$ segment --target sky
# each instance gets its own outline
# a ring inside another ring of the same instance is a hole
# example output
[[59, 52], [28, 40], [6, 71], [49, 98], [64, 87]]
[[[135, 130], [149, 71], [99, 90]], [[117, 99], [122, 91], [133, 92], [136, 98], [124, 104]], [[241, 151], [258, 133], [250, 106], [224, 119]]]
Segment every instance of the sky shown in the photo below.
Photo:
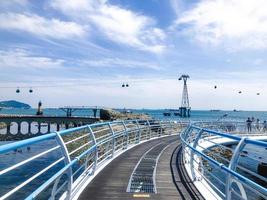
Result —
[[[267, 111], [267, 0], [125, 0], [45, 0], [41, 1], [29, 0], [0, 0], [0, 100], [8, 100], [13, 99], [25, 102], [35, 107], [40, 99], [45, 107], [72, 106], [100, 106], [125, 108], [178, 108], [181, 103], [181, 98], [183, 83], [177, 79], [183, 74], [189, 74], [188, 87], [191, 109], [258, 110]], [[124, 83], [128, 83], [130, 87], [120, 87]], [[19, 93], [15, 92], [17, 87], [21, 88]], [[31, 87], [34, 93], [28, 92]]]

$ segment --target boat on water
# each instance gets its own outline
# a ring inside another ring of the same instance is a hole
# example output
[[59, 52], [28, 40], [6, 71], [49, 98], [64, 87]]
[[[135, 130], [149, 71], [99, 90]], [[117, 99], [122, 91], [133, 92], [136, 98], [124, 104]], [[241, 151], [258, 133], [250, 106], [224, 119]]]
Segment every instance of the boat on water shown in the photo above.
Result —
[[177, 116], [181, 116], [180, 111], [179, 109], [166, 109], [164, 113], [163, 111], [163, 115], [166, 116], [172, 116], [170, 115]]
[[174, 116], [180, 116], [180, 113], [174, 112]]
[[234, 109], [233, 112], [241, 112], [241, 110], [238, 110]]
[[210, 112], [220, 112], [222, 110], [217, 109], [214, 109], [210, 110]]
[[169, 112], [164, 112], [163, 115], [166, 116], [171, 116], [171, 113]]
[[128, 109], [128, 110], [124, 108], [122, 112], [122, 113], [127, 114], [129, 114], [134, 113], [132, 111]]

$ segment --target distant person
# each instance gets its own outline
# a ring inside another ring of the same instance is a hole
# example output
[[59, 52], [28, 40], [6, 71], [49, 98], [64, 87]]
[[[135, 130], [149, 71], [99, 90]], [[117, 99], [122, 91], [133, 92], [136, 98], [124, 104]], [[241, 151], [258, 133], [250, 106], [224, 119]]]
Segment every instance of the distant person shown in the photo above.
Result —
[[250, 132], [251, 132], [252, 119], [251, 121], [250, 117], [248, 117], [247, 121], [246, 119], [247, 131]]
[[267, 130], [267, 124], [266, 120], [264, 120], [263, 125], [263, 131], [266, 132]]
[[259, 132], [260, 128], [260, 120], [258, 118], [256, 121], [256, 130], [258, 130]]

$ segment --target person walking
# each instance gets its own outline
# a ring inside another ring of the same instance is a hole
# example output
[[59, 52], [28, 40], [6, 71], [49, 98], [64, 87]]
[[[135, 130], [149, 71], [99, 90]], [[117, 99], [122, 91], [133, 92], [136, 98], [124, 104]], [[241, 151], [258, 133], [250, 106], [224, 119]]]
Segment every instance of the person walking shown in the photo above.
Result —
[[260, 120], [258, 118], [256, 121], [256, 130], [259, 131], [260, 131]]
[[267, 121], [265, 120], [264, 119], [263, 126], [263, 131], [266, 132], [267, 130]]
[[247, 131], [250, 132], [251, 132], [252, 119], [251, 121], [250, 117], [248, 117], [247, 121], [246, 119]]

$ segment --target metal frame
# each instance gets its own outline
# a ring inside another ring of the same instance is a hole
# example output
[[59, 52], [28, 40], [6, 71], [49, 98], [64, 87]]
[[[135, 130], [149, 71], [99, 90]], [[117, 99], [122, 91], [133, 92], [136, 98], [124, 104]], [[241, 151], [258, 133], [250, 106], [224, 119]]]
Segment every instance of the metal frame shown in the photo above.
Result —
[[[254, 136], [263, 136], [267, 139], [266, 133], [262, 132], [259, 134], [258, 130], [248, 135], [246, 131], [246, 124], [242, 123], [225, 122], [217, 123], [215, 127], [214, 122], [203, 122], [201, 123], [190, 124], [180, 135], [183, 147], [183, 152], [184, 162], [189, 175], [190, 175], [196, 186], [207, 189], [207, 191], [212, 191], [213, 193], [218, 195], [218, 199], [224, 199], [229, 200], [235, 198], [244, 200], [249, 199], [249, 195], [253, 194], [254, 196], [258, 196], [264, 199], [267, 199], [267, 188], [263, 185], [267, 183], [267, 179], [259, 174], [256, 177], [261, 180], [264, 184], [257, 182], [250, 177], [257, 173], [248, 168], [251, 166], [244, 166], [241, 156], [244, 156], [243, 150], [247, 147], [254, 146], [265, 151], [267, 148], [267, 142], [260, 141], [252, 138]], [[221, 155], [220, 152], [229, 151], [229, 147], [222, 147], [226, 144], [236, 144], [236, 146], [232, 152], [228, 162], [225, 162], [224, 154]], [[256, 159], [248, 153], [245, 156], [249, 159]], [[248, 172], [251, 176], [244, 175]], [[224, 187], [223, 188], [219, 187], [221, 183]], [[229, 124], [233, 124], [235, 125], [230, 127]], [[242, 169], [246, 173], [241, 173]], [[218, 174], [218, 172], [227, 176]], [[211, 129], [218, 129], [215, 131]], [[212, 148], [216, 148], [213, 151]], [[212, 179], [211, 176], [215, 176]]]
[[[181, 122], [175, 122], [152, 120], [129, 120], [125, 121], [120, 121], [97, 123], [47, 134], [29, 139], [23, 140], [0, 146], [0, 154], [1, 158], [9, 157], [16, 155], [15, 150], [33, 146], [38, 147], [39, 145], [49, 141], [56, 145], [52, 147], [48, 146], [35, 152], [30, 152], [35, 154], [34, 156], [27, 151], [23, 152], [23, 160], [18, 160], [14, 159], [8, 166], [1, 162], [5, 162], [4, 159], [0, 159], [0, 165], [5, 167], [0, 169], [0, 179], [4, 180], [8, 180], [12, 179], [10, 174], [16, 174], [24, 182], [12, 183], [6, 182], [5, 184], [11, 184], [7, 190], [2, 190], [3, 193], [0, 194], [0, 199], [5, 199], [11, 197], [17, 199], [33, 199], [43, 195], [50, 199], [72, 199], [73, 197], [86, 181], [93, 177], [96, 171], [100, 170], [112, 159], [121, 152], [123, 152], [132, 147], [150, 139], [159, 137], [158, 128], [160, 125], [160, 130], [165, 130], [173, 128], [172, 134], [176, 134], [185, 128], [188, 124]], [[59, 157], [56, 161], [52, 161], [45, 166], [31, 165], [37, 163], [46, 156], [48, 156], [53, 153], [57, 153]], [[29, 176], [26, 171], [22, 174], [18, 169], [26, 165], [35, 166], [36, 174]], [[42, 184], [37, 184], [31, 188], [24, 188], [30, 184], [49, 170], [53, 171], [44, 179], [42, 176]], [[167, 136], [167, 132], [162, 131], [160, 137]], [[16, 196], [18, 191], [26, 196]], [[126, 136], [126, 146], [124, 142]]]

